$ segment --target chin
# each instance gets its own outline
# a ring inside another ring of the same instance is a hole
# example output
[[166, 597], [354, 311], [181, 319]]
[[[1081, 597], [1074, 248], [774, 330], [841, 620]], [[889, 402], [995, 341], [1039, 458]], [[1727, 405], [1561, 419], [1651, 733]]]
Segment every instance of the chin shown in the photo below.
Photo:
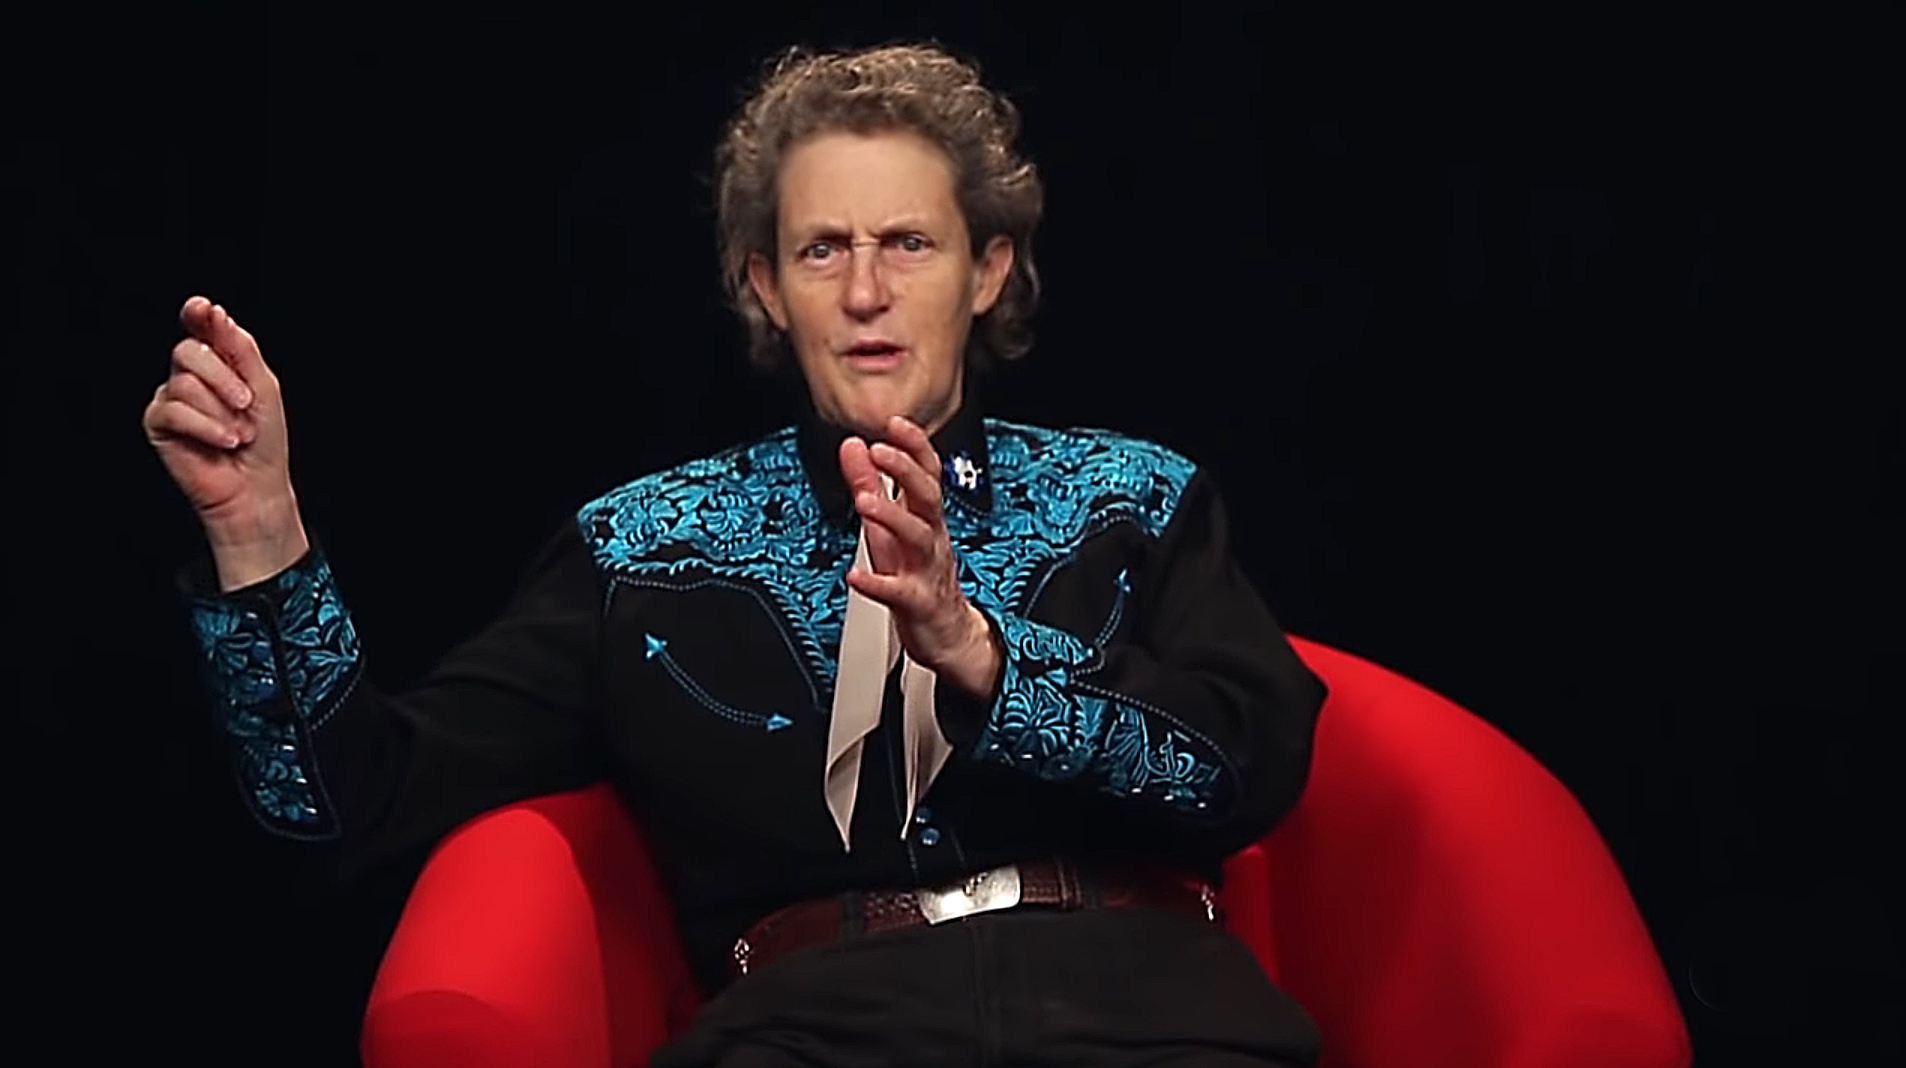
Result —
[[902, 415], [910, 419], [914, 418], [913, 414], [904, 407], [859, 407], [850, 412], [849, 427], [867, 438], [885, 438], [888, 420], [895, 415]]
[[884, 433], [887, 422], [895, 414], [917, 421], [919, 405], [897, 397], [891, 398], [880, 396], [858, 396], [849, 399], [843, 406], [843, 412], [849, 425], [864, 434], [873, 435]]
[[884, 437], [888, 420], [895, 415], [902, 416], [924, 427], [941, 412], [944, 402], [936, 383], [922, 382], [910, 375], [835, 378], [829, 382], [828, 400], [835, 414], [829, 420], [865, 437]]

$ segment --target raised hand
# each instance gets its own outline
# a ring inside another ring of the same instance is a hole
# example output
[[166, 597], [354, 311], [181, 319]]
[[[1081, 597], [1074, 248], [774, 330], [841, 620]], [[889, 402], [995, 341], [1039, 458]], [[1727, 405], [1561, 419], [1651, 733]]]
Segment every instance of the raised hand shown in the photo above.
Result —
[[229, 588], [273, 574], [302, 556], [306, 542], [289, 475], [287, 431], [278, 380], [266, 364], [254, 338], [223, 309], [202, 296], [192, 296], [180, 310], [180, 323], [188, 335], [172, 348], [171, 372], [146, 407], [141, 425], [166, 470], [198, 513], [218, 559], [221, 583]]
[[[856, 591], [889, 607], [902, 643], [913, 659], [982, 697], [991, 690], [1000, 668], [1001, 655], [985, 617], [967, 601], [958, 583], [958, 564], [942, 511], [939, 458], [923, 428], [897, 415], [890, 420], [887, 441], [870, 446], [858, 437], [849, 437], [840, 448], [841, 469], [866, 532], [870, 570], [851, 569], [846, 579]], [[879, 477], [883, 471], [894, 481], [899, 497], [889, 499]]]

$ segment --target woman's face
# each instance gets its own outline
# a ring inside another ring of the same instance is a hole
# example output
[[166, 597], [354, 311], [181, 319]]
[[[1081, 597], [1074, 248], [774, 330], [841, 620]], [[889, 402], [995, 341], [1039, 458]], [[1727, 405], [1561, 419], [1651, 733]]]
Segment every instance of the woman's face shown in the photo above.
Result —
[[932, 433], [945, 423], [961, 404], [965, 345], [974, 319], [994, 306], [1010, 270], [1013, 252], [1009, 238], [995, 237], [977, 260], [956, 198], [952, 163], [938, 147], [914, 133], [897, 131], [868, 134], [828, 132], [803, 140], [785, 155], [779, 176], [778, 245], [774, 263], [757, 254], [749, 264], [750, 283], [774, 323], [789, 336], [818, 415], [829, 422], [873, 439], [881, 437], [890, 415], [903, 415]]

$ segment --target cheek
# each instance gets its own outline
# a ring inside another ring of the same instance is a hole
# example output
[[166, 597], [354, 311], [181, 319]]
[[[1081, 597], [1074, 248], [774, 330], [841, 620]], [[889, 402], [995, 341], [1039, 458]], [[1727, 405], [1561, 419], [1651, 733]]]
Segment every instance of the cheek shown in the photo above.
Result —
[[825, 363], [834, 331], [833, 320], [824, 301], [814, 299], [811, 295], [791, 296], [784, 305], [788, 318], [788, 329], [794, 348], [804, 362], [812, 360]]
[[812, 288], [803, 287], [799, 288], [790, 287], [785, 296], [785, 307], [792, 330], [804, 335], [813, 335], [825, 326], [828, 305], [826, 296]]
[[931, 322], [935, 329], [943, 333], [956, 335], [967, 327], [971, 319], [971, 294], [962, 278], [935, 278], [930, 285], [917, 286], [914, 303], [924, 318]]

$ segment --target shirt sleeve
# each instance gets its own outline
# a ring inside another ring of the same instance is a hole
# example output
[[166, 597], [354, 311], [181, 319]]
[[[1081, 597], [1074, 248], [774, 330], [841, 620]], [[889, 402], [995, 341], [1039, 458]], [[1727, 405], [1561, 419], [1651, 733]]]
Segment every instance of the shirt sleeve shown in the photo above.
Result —
[[944, 684], [935, 691], [942, 730], [968, 759], [1096, 792], [1128, 814], [1167, 833], [1193, 833], [1222, 851], [1241, 847], [1267, 834], [1294, 805], [1308, 776], [1315, 725], [1326, 692], [1322, 682], [1303, 664], [1230, 552], [1225, 511], [1215, 483], [1201, 470], [1188, 484], [1180, 507], [1129, 581], [1130, 628], [1103, 644], [1012, 613], [982, 608], [1004, 648], [1003, 669], [991, 702], [975, 700]]
[[594, 685], [599, 624], [599, 579], [573, 523], [550, 539], [522, 579], [507, 609], [497, 620], [453, 650], [413, 688], [390, 694], [373, 684], [352, 615], [320, 546], [278, 575], [237, 591], [220, 593], [207, 557], [179, 575], [217, 717], [244, 800], [266, 830], [293, 839], [340, 842], [335, 874], [343, 876], [434, 840], [465, 820], [510, 801], [584, 785], [601, 778]]

